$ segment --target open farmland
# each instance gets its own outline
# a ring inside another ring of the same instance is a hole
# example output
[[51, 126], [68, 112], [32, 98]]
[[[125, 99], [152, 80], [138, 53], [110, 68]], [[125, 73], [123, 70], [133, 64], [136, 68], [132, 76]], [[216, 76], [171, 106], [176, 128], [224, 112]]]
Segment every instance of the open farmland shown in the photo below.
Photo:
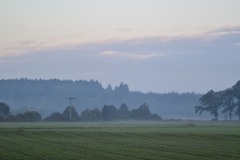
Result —
[[240, 123], [236, 122], [160, 122], [142, 122], [138, 123], [134, 122], [125, 123], [115, 122], [117, 123], [0, 123], [0, 159], [44, 159], [96, 159], [100, 160], [113, 159], [129, 160], [154, 159], [173, 160], [177, 159], [188, 160], [199, 159], [236, 160], [240, 159]]

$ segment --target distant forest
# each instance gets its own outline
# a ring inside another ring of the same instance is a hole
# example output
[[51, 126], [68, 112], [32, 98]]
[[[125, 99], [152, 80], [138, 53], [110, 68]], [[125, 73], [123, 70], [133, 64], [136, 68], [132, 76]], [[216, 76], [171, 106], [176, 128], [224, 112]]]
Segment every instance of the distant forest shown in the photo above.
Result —
[[127, 84], [122, 83], [113, 87], [109, 84], [105, 89], [100, 82], [92, 80], [88, 81], [84, 80], [77, 80], [79, 81], [52, 79], [48, 80], [36, 79], [29, 79], [23, 78], [21, 79], [4, 79], [0, 80], [0, 101], [9, 104], [11, 107], [11, 113], [15, 114], [35, 110], [41, 113], [42, 117], [48, 117], [51, 113], [58, 112], [62, 113], [69, 104], [69, 101], [65, 98], [71, 97], [78, 98], [72, 101], [72, 105], [76, 108], [77, 112], [80, 113], [85, 110], [100, 109], [105, 105], [110, 105], [119, 106], [124, 103], [127, 105], [130, 110], [137, 108], [144, 103], [148, 104], [152, 113], [155, 113], [159, 115], [163, 118], [196, 118], [196, 115], [194, 106], [199, 105], [199, 100], [202, 95], [193, 93], [184, 93], [180, 94], [175, 92], [167, 93], [144, 93], [137, 91], [130, 91]]

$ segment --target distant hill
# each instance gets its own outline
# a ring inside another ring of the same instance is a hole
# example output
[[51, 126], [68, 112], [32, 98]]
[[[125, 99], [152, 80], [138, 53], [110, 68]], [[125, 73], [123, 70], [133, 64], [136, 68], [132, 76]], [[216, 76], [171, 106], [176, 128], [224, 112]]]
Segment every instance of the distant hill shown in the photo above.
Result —
[[145, 93], [133, 91], [129, 91], [128, 85], [123, 83], [113, 88], [110, 85], [104, 89], [100, 82], [91, 80], [89, 81], [81, 80], [77, 81], [53, 79], [48, 80], [36, 79], [24, 79], [16, 79], [0, 80], [0, 101], [8, 103], [11, 107], [13, 113], [26, 111], [27, 110], [37, 110], [45, 117], [56, 111], [61, 112], [70, 104], [66, 97], [73, 97], [78, 98], [72, 102], [79, 113], [86, 109], [100, 108], [106, 104], [112, 104], [118, 107], [124, 102], [131, 109], [139, 107], [144, 102], [150, 106], [152, 113], [157, 113], [163, 118], [200, 118], [195, 113], [194, 107], [200, 103], [198, 101], [201, 96], [200, 94], [190, 93], [184, 93], [180, 94], [175, 92], [167, 93]]

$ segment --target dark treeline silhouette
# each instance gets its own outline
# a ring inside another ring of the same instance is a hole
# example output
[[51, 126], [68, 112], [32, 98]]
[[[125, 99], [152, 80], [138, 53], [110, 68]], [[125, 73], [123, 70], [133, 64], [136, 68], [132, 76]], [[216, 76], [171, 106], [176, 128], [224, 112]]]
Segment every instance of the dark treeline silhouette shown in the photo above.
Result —
[[200, 113], [204, 112], [208, 112], [215, 117], [214, 118], [213, 120], [218, 120], [218, 118], [221, 113], [224, 114], [226, 121], [229, 117], [229, 120], [232, 120], [233, 115], [238, 116], [240, 122], [240, 81], [238, 81], [233, 87], [226, 89], [222, 91], [215, 92], [212, 90], [209, 91], [200, 98], [200, 105], [199, 105], [195, 107], [196, 113], [202, 114]]
[[10, 114], [10, 108], [8, 104], [1, 102], [0, 105], [0, 122], [36, 122], [41, 120], [41, 116], [39, 112], [35, 111], [27, 111], [23, 113], [15, 114], [17, 115]]
[[167, 118], [191, 118], [195, 117], [195, 112], [192, 106], [195, 106], [199, 104], [198, 100], [201, 96], [200, 94], [190, 93], [184, 93], [180, 94], [175, 92], [158, 94], [160, 93], [144, 93], [136, 91], [130, 91], [127, 84], [121, 83], [117, 86], [113, 87], [109, 85], [104, 89], [100, 82], [91, 80], [89, 81], [81, 80], [77, 81], [53, 79], [48, 80], [36, 79], [29, 79], [23, 78], [21, 79], [14, 79], [0, 80], [0, 100], [9, 104], [12, 108], [12, 113], [21, 113], [28, 110], [27, 106], [32, 107], [40, 112], [44, 118], [54, 111], [62, 111], [68, 103], [65, 97], [75, 97], [78, 99], [73, 101], [73, 105], [76, 106], [76, 110], [80, 113], [82, 111], [87, 109], [91, 110], [95, 108], [99, 109], [106, 104], [112, 104], [115, 106], [120, 106], [122, 102], [128, 104], [130, 111], [145, 102], [151, 106], [151, 110], [155, 113]]
[[45, 118], [45, 121], [92, 121], [90, 122], [99, 121], [105, 121], [126, 120], [159, 120], [163, 119], [156, 114], [152, 114], [150, 111], [149, 106], [145, 103], [138, 108], [139, 109], [134, 109], [130, 111], [129, 110], [126, 104], [122, 104], [118, 109], [113, 105], [104, 105], [100, 111], [98, 108], [92, 109], [87, 109], [81, 112], [81, 116], [78, 116], [78, 114], [76, 111], [75, 107], [71, 106], [67, 107], [62, 114], [58, 112], [56, 112], [52, 113], [49, 117]]
[[[61, 121], [92, 121], [90, 122], [99, 121], [106, 121], [127, 120], [159, 120], [163, 119], [156, 114], [152, 114], [150, 111], [149, 106], [145, 103], [143, 103], [138, 109], [134, 109], [130, 111], [129, 110], [126, 104], [122, 104], [118, 109], [113, 105], [104, 105], [100, 111], [98, 108], [92, 109], [87, 109], [81, 112], [81, 116], [79, 116], [75, 108], [76, 107], [70, 106], [66, 107], [63, 113], [55, 112], [51, 114], [51, 115], [44, 119], [46, 121], [52, 121], [56, 122]], [[17, 115], [10, 114], [10, 108], [8, 104], [1, 102], [0, 105], [0, 122], [34, 122], [41, 121], [41, 116], [39, 112], [35, 111], [27, 111], [23, 113], [15, 114]]]

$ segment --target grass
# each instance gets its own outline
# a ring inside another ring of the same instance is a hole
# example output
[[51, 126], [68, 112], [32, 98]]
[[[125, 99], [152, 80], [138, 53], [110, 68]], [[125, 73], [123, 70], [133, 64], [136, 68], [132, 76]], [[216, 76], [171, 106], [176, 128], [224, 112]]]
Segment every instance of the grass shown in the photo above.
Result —
[[0, 159], [8, 160], [17, 159], [45, 159], [83, 159], [112, 160], [118, 159], [131, 160], [151, 159], [164, 160], [173, 160], [177, 159], [186, 160], [208, 159], [225, 160], [236, 160], [240, 159], [240, 123], [234, 122], [139, 122], [141, 123], [133, 122], [114, 123], [0, 123]]

